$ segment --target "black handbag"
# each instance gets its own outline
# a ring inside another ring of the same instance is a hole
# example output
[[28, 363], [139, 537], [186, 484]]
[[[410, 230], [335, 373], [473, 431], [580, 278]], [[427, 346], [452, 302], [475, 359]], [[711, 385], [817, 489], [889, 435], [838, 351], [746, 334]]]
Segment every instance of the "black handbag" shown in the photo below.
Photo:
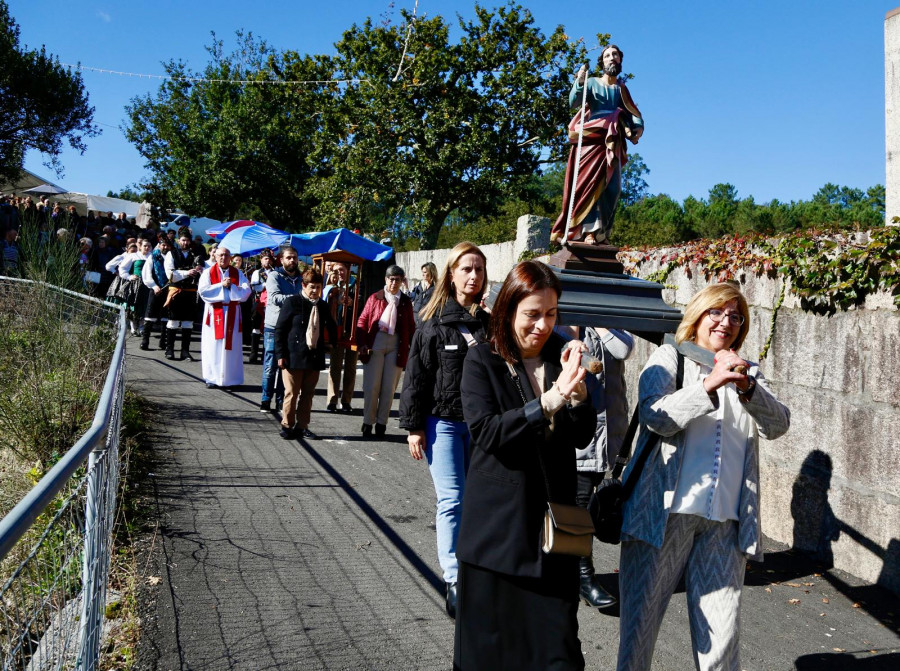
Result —
[[[589, 501], [588, 508], [593, 524], [595, 537], [602, 542], [612, 544], [620, 544], [623, 523], [624, 505], [635, 487], [646, 460], [660, 440], [658, 434], [636, 457], [636, 461], [627, 481], [623, 483], [620, 477], [628, 459], [637, 429], [639, 408], [636, 407], [634, 411], [615, 466], [609, 479], [604, 479], [593, 492]], [[676, 378], [676, 390], [682, 389], [683, 379], [684, 357], [679, 351]]]

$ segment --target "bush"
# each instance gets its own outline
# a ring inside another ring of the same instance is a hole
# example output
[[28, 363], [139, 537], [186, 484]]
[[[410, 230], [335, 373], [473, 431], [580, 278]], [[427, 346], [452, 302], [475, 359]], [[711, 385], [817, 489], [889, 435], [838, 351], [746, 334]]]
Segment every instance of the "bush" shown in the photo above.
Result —
[[21, 463], [35, 464], [42, 475], [90, 426], [115, 346], [116, 328], [110, 308], [92, 302], [67, 296], [48, 286], [7, 282], [0, 285], [0, 350], [5, 354], [0, 360], [0, 377], [4, 382], [0, 391], [0, 452], [6, 462], [13, 458]]

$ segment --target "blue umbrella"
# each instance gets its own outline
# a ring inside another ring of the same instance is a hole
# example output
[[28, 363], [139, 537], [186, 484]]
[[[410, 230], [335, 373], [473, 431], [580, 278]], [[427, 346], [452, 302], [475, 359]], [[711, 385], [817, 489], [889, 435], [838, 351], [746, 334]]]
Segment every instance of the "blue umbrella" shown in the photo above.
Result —
[[288, 233], [267, 227], [257, 226], [245, 226], [229, 231], [219, 242], [217, 246], [227, 248], [232, 254], [253, 255], [265, 249], [276, 248], [291, 237]]
[[341, 250], [370, 261], [380, 261], [389, 259], [395, 253], [392, 248], [367, 239], [344, 228], [340, 228], [329, 231], [316, 233], [296, 234], [290, 236], [291, 245], [295, 247], [300, 255], [312, 256]]

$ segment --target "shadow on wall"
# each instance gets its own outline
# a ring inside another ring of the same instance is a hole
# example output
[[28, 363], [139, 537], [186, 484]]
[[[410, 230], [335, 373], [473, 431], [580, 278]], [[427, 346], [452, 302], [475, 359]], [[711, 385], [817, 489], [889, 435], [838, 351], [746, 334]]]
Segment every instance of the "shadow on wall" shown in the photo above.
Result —
[[[833, 556], [832, 545], [843, 533], [882, 560], [882, 568], [876, 585], [856, 587], [850, 585], [830, 572], [825, 572], [824, 577], [839, 591], [852, 598], [886, 625], [897, 631], [897, 624], [893, 617], [876, 605], [886, 596], [885, 591], [900, 593], [900, 539], [894, 538], [885, 548], [836, 517], [828, 499], [832, 476], [832, 462], [830, 456], [820, 450], [812, 450], [804, 461], [792, 489], [791, 514], [794, 520], [793, 548], [809, 554], [827, 569], [833, 568]], [[849, 666], [841, 668], [870, 668]]]

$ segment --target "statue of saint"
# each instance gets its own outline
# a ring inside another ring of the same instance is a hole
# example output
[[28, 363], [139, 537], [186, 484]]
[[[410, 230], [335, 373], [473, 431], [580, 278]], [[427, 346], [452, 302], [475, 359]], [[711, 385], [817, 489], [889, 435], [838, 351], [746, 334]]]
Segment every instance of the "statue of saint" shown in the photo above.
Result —
[[[622, 68], [623, 52], [615, 45], [608, 45], [601, 54], [603, 69], [601, 76], [587, 78], [585, 65], [579, 70], [569, 96], [571, 105], [584, 101], [584, 86], [587, 86], [584, 124], [571, 224], [568, 233], [568, 240], [599, 244], [607, 243], [612, 226], [621, 189], [621, 169], [627, 163], [626, 138], [636, 145], [643, 132], [643, 119], [624, 82], [618, 78]], [[578, 139], [582, 121], [582, 113], [580, 109], [568, 126], [569, 141], [573, 146], [568, 159], [564, 189], [562, 212], [551, 230], [551, 240], [562, 242], [569, 213], [572, 183], [575, 177]]]

